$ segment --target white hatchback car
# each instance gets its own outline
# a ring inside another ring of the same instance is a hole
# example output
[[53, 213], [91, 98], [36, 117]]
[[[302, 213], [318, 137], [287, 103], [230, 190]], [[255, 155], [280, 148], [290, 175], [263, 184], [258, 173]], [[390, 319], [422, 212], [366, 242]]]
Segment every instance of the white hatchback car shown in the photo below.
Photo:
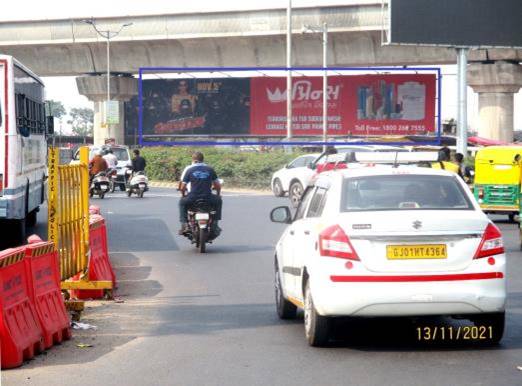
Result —
[[456, 174], [443, 170], [406, 166], [380, 166], [325, 172], [318, 176], [313, 185], [307, 188], [294, 216], [288, 207], [277, 207], [271, 213], [271, 221], [289, 224], [276, 246], [275, 281], [277, 312], [282, 319], [295, 317], [297, 307], [304, 308], [305, 334], [310, 345], [319, 346], [328, 342], [332, 316], [409, 316], [440, 315], [465, 317], [473, 322], [475, 326], [487, 326], [488, 341], [498, 342], [503, 336], [506, 298], [506, 260], [501, 232], [482, 211], [466, 185]]

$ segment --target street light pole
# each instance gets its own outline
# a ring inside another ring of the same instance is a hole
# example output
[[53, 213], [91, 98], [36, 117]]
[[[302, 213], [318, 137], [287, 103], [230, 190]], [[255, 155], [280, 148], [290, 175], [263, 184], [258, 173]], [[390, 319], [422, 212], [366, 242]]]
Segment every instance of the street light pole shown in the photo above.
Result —
[[292, 0], [288, 0], [287, 15], [287, 44], [286, 51], [287, 81], [287, 90], [286, 94], [287, 100], [287, 140], [289, 141], [293, 138], [292, 123], [292, 74], [291, 69], [292, 63], [292, 59], [291, 55], [292, 51], [292, 13], [291, 15], [292, 7]]
[[107, 96], [105, 110], [105, 124], [107, 125], [108, 133], [108, 137], [111, 138], [110, 125], [108, 122], [108, 113], [109, 103], [111, 99], [110, 88], [110, 39], [116, 37], [124, 28], [132, 25], [134, 23], [126, 23], [121, 25], [117, 31], [105, 30], [99, 30], [93, 18], [87, 20], [83, 20], [83, 23], [90, 24], [99, 35], [107, 40], [106, 50], [107, 62]]
[[307, 25], [303, 26], [302, 33], [309, 33], [318, 32], [322, 33], [323, 59], [323, 92], [322, 90], [323, 98], [323, 115], [322, 119], [323, 141], [323, 152], [326, 151], [327, 146], [326, 144], [327, 140], [328, 114], [328, 77], [327, 70], [328, 64], [327, 65], [328, 46], [328, 30], [327, 23], [323, 23], [322, 26], [311, 26]]

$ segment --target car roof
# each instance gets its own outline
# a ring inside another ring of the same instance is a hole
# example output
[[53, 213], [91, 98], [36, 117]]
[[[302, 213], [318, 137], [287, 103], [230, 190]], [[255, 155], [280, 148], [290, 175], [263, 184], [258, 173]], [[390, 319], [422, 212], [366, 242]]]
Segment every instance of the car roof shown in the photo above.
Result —
[[351, 178], [369, 176], [382, 176], [402, 174], [424, 175], [445, 176], [456, 176], [456, 174], [447, 170], [427, 168], [428, 167], [421, 167], [410, 165], [399, 165], [397, 168], [392, 165], [377, 165], [371, 166], [363, 164], [350, 164], [349, 168], [336, 170], [320, 173], [326, 177], [335, 178], [339, 176], [343, 178]]

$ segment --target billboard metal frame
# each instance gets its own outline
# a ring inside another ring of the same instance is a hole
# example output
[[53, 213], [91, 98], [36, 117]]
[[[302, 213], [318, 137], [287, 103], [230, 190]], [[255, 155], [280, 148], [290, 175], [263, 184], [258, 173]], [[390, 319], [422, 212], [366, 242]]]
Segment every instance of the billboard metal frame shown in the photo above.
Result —
[[381, 11], [382, 17], [381, 41], [383, 45], [394, 46], [421, 46], [443, 48], [464, 48], [476, 50], [487, 49], [522, 49], [522, 46], [514, 45], [515, 46], [493, 45], [467, 45], [444, 43], [426, 43], [420, 42], [416, 43], [412, 42], [405, 43], [401, 42], [392, 42], [392, 32], [391, 25], [392, 21], [391, 14], [393, 0], [388, 0], [387, 7], [385, 7], [385, 0], [382, 0], [381, 7], [382, 7]]
[[434, 72], [436, 76], [436, 135], [433, 141], [428, 141], [416, 142], [415, 145], [427, 145], [440, 146], [441, 142], [441, 104], [442, 76], [440, 67], [342, 67], [336, 66], [327, 68], [319, 67], [294, 67], [290, 68], [284, 67], [140, 67], [138, 74], [138, 137], [140, 146], [256, 146], [298, 146], [313, 145], [318, 146], [329, 145], [373, 145], [377, 144], [382, 145], [412, 145], [412, 142], [401, 141], [389, 142], [381, 142], [365, 140], [349, 142], [343, 141], [286, 141], [283, 139], [280, 141], [246, 141], [242, 142], [202, 141], [188, 141], [184, 142], [162, 141], [143, 141], [143, 75], [147, 73], [159, 73], [163, 72], [186, 73], [206, 72], [267, 71], [367, 71], [376, 72], [374, 71], [398, 72]]

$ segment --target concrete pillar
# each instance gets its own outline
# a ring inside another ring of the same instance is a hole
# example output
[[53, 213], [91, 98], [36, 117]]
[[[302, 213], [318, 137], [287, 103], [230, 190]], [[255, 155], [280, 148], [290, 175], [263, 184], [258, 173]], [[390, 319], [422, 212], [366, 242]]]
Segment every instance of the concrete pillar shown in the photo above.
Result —
[[115, 100], [119, 102], [119, 124], [115, 124], [108, 126], [104, 125], [105, 107], [105, 103], [107, 99], [107, 79], [106, 75], [87, 75], [76, 78], [78, 90], [80, 94], [86, 96], [89, 100], [94, 102], [94, 145], [100, 145], [104, 144], [106, 139], [113, 138], [117, 144], [124, 144], [124, 102], [129, 100], [138, 93], [138, 84], [137, 79], [129, 76], [111, 76], [110, 83], [110, 92], [111, 100]]
[[514, 114], [514, 95], [522, 86], [522, 66], [515, 63], [500, 61], [492, 63], [473, 63], [468, 66], [467, 75], [468, 84], [473, 90], [479, 94], [479, 136], [492, 139], [508, 142], [513, 142]]

